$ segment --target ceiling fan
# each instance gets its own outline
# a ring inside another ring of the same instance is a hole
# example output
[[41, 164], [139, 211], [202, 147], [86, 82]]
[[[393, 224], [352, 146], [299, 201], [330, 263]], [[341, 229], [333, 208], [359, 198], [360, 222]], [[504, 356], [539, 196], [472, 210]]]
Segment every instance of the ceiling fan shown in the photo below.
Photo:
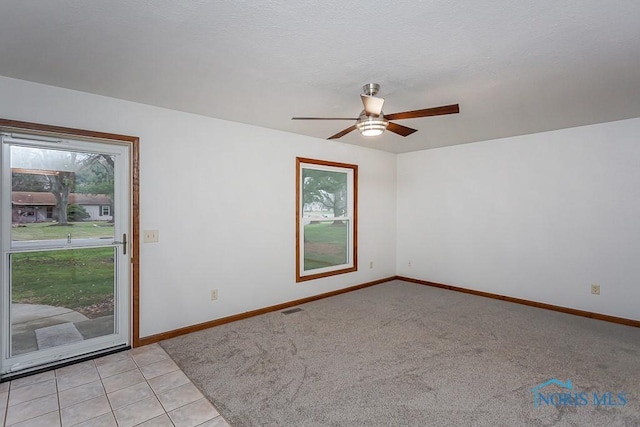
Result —
[[408, 136], [417, 131], [417, 130], [391, 122], [390, 120], [398, 120], [459, 113], [459, 105], [455, 104], [418, 110], [383, 115], [382, 108], [385, 100], [376, 96], [380, 89], [380, 85], [375, 83], [370, 83], [363, 86], [364, 93], [361, 96], [364, 107], [358, 118], [344, 118], [334, 117], [330, 118], [310, 117], [293, 117], [292, 120], [354, 120], [355, 124], [347, 128], [328, 138], [329, 139], [337, 139], [349, 133], [354, 130], [358, 129], [363, 136], [376, 136], [382, 134], [385, 129], [404, 137]]

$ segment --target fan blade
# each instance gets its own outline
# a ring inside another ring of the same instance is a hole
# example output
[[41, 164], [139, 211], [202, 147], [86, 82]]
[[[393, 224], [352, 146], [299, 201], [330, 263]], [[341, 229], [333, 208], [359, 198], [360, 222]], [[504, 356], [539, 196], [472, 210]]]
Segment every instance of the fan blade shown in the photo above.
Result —
[[381, 114], [383, 105], [384, 103], [384, 99], [373, 96], [367, 95], [361, 95], [362, 100], [366, 114], [370, 116], [378, 116]]
[[405, 137], [412, 134], [418, 130], [403, 126], [395, 123], [389, 122], [387, 127], [387, 131], [388, 130], [404, 137]]
[[352, 120], [354, 121], [358, 119], [356, 118], [334, 118], [336, 117], [329, 118], [309, 117], [292, 117], [292, 120]]
[[452, 105], [430, 108], [419, 110], [389, 114], [385, 115], [385, 118], [389, 120], [395, 120], [417, 118], [424, 117], [441, 115], [454, 114], [459, 113], [459, 104], [452, 104]]
[[356, 129], [356, 127], [357, 126], [353, 125], [348, 128], [326, 139], [332, 140], [330, 139], [337, 139], [347, 134]]

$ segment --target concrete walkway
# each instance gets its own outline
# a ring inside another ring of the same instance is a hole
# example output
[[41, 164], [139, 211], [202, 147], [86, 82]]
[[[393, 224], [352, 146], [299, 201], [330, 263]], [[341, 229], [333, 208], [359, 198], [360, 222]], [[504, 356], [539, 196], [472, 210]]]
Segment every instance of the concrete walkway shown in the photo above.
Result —
[[12, 345], [13, 355], [19, 355], [45, 348], [74, 342], [81, 340], [88, 339], [113, 333], [114, 329], [113, 315], [105, 316], [94, 319], [90, 319], [80, 313], [67, 308], [44, 305], [28, 304], [12, 304]]
[[46, 305], [28, 304], [20, 304], [14, 303], [11, 308], [12, 310], [12, 334], [17, 334], [63, 323], [87, 320], [89, 319], [80, 313], [64, 307], [58, 307]]

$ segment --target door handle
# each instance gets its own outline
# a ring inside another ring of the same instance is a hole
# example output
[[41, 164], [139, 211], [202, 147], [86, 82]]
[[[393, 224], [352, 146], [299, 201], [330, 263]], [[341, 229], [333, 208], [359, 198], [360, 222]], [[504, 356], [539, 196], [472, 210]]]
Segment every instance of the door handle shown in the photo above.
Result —
[[127, 234], [123, 232], [122, 241], [115, 241], [112, 243], [117, 244], [122, 244], [123, 255], [126, 255], [127, 251]]

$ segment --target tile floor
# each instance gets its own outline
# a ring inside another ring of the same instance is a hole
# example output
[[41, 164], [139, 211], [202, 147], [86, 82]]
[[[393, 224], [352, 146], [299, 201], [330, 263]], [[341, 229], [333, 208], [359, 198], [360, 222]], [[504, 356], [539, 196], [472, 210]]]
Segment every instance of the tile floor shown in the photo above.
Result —
[[229, 425], [211, 404], [190, 381], [158, 344], [153, 344], [0, 384], [0, 418], [6, 426], [24, 427], [29, 426], [89, 426], [93, 427], [112, 426], [126, 427], [133, 426], [192, 426], [221, 427]]

